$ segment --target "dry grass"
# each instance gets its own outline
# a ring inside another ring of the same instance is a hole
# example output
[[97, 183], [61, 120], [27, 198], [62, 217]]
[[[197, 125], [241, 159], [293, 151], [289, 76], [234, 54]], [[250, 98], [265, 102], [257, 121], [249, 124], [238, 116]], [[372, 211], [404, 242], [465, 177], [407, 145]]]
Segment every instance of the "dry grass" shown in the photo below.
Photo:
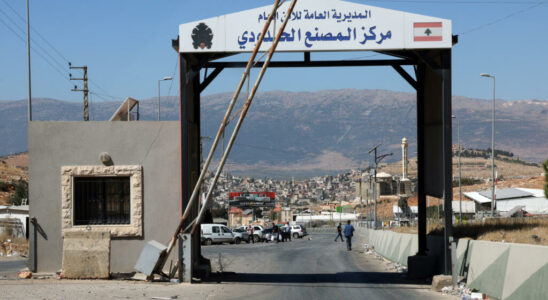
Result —
[[[548, 245], [548, 218], [513, 218], [509, 219], [487, 219], [483, 221], [459, 224], [455, 224], [453, 230], [453, 236], [456, 238], [468, 238], [476, 240], [482, 240], [498, 242], [518, 243], [542, 245]], [[429, 222], [427, 225], [427, 234], [434, 235], [443, 235], [444, 228], [442, 222]], [[392, 229], [396, 232], [417, 234], [417, 227], [399, 227]]]
[[[14, 251], [16, 251], [22, 255], [28, 256], [29, 252], [29, 245], [28, 241], [24, 238], [15, 238], [10, 236], [6, 234], [0, 234], [0, 252], [5, 256], [12, 253]], [[7, 241], [10, 240], [10, 242]]]
[[[496, 169], [500, 178], [513, 179], [538, 176], [542, 173], [542, 169], [540, 165], [536, 166], [528, 166], [515, 162], [496, 159], [495, 160]], [[462, 177], [487, 179], [491, 177], [491, 164], [490, 159], [478, 158], [466, 158], [462, 157], [461, 161]], [[401, 161], [400, 161], [387, 165], [382, 165], [379, 172], [386, 172], [393, 175], [397, 175], [401, 174]], [[416, 178], [417, 172], [417, 165], [416, 158], [410, 158], [408, 168], [409, 177]], [[455, 155], [453, 158], [453, 174], [458, 174], [458, 160]]]

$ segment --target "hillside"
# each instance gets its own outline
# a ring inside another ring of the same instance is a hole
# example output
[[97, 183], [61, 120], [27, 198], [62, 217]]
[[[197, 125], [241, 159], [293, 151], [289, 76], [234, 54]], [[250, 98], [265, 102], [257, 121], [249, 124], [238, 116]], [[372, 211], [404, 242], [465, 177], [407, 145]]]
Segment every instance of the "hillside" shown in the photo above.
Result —
[[15, 184], [21, 179], [28, 181], [28, 155], [25, 153], [21, 153], [23, 154], [12, 155], [4, 157], [0, 157], [0, 205], [7, 205], [11, 196], [15, 191]]
[[[382, 151], [396, 153], [388, 162], [394, 162], [400, 159], [400, 141], [403, 136], [409, 140], [409, 152], [411, 157], [416, 151], [416, 98], [415, 94], [378, 90], [366, 90], [344, 89], [313, 92], [295, 92], [275, 91], [259, 93], [254, 101], [229, 160], [227, 167], [230, 171], [259, 176], [306, 176], [366, 166], [370, 160], [366, 150], [379, 143], [383, 143]], [[548, 101], [525, 100], [508, 102], [497, 100], [497, 149], [504, 149], [513, 152], [522, 159], [537, 162], [545, 160], [548, 152]], [[463, 146], [470, 148], [487, 148], [490, 143], [490, 117], [491, 104], [489, 100], [453, 97], [453, 113], [461, 118], [461, 139]], [[26, 123], [26, 101], [0, 101], [0, 134], [4, 139], [0, 146], [0, 154], [26, 151], [27, 146]], [[49, 99], [35, 99], [33, 107], [35, 120], [81, 120], [81, 104]], [[213, 137], [232, 93], [224, 93], [202, 97], [202, 136]], [[92, 116], [95, 120], [107, 120], [120, 103], [108, 102], [93, 103]], [[178, 106], [175, 97], [162, 98], [162, 120], [178, 120]], [[141, 100], [141, 120], [155, 120], [157, 115], [156, 99]], [[204, 149], [209, 149], [211, 141], [204, 139]], [[456, 143], [456, 127], [454, 139]]]
[[[506, 179], [518, 179], [539, 176], [543, 171], [541, 166], [528, 163], [515, 159], [511, 159], [505, 156], [497, 156], [495, 159], [495, 170], [499, 178]], [[491, 159], [479, 157], [461, 157], [461, 170], [463, 178], [482, 179], [486, 179], [492, 177], [491, 164]], [[386, 172], [393, 175], [399, 175], [402, 171], [402, 165], [401, 160], [390, 164], [382, 164], [378, 171]], [[417, 170], [417, 158], [409, 159], [408, 169], [409, 177], [416, 178]], [[457, 153], [453, 152], [453, 175], [458, 177], [458, 160]]]

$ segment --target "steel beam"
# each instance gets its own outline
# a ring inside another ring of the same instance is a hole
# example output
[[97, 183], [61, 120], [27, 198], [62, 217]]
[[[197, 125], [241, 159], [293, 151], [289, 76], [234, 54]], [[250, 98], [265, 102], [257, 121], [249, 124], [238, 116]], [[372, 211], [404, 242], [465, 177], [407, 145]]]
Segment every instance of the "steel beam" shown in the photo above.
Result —
[[424, 147], [425, 131], [424, 108], [424, 80], [425, 82], [424, 70], [425, 66], [421, 64], [417, 66], [416, 75], [418, 85], [417, 92], [417, 109], [416, 107], [417, 115], [417, 172], [418, 214], [418, 251], [417, 255], [422, 256], [427, 255], [426, 226], [427, 224], [426, 213], [426, 201], [425, 178], [425, 163]]
[[216, 68], [210, 75], [206, 77], [202, 83], [200, 85], [200, 92], [201, 92], [220, 74], [224, 68]]
[[416, 80], [411, 77], [401, 66], [402, 65], [392, 65], [392, 67], [409, 83], [416, 91], [417, 89], [417, 84]]
[[442, 98], [443, 120], [443, 162], [444, 184], [444, 205], [445, 221], [444, 232], [445, 274], [452, 274], [451, 262], [450, 239], [452, 239], [452, 215], [452, 200], [453, 196], [452, 181], [452, 103], [451, 72], [451, 50], [444, 50], [440, 52], [442, 83]]
[[[199, 68], [200, 60], [194, 56], [179, 54], [180, 64], [180, 101], [179, 105], [180, 111], [180, 125], [181, 147], [180, 145], [181, 181], [180, 192], [182, 209], [181, 214], [186, 209], [190, 196], [195, 185], [200, 171], [200, 87]], [[199, 263], [196, 259], [200, 257], [200, 235], [194, 235], [190, 243], [194, 265]], [[198, 215], [199, 207], [199, 202], [197, 201], [192, 205], [190, 216], [185, 227]], [[179, 270], [181, 273], [185, 270]]]
[[[389, 66], [414, 65], [416, 61], [408, 59], [383, 59], [379, 60], [359, 60], [317, 61], [271, 61], [268, 68], [277, 68], [284, 67], [282, 68], [301, 67], [347, 67], [370, 66]], [[214, 68], [244, 68], [247, 64], [247, 62], [209, 62], [203, 67]], [[264, 62], [257, 62], [254, 67], [262, 67]]]

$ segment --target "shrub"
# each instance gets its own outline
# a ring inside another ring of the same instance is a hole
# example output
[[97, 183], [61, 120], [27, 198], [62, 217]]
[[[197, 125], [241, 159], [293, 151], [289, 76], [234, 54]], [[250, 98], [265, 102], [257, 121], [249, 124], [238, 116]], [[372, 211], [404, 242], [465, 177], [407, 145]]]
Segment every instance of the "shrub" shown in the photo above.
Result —
[[20, 179], [16, 185], [15, 188], [15, 193], [10, 199], [10, 203], [13, 205], [21, 205], [23, 199], [28, 199], [28, 184], [25, 180], [21, 179]]

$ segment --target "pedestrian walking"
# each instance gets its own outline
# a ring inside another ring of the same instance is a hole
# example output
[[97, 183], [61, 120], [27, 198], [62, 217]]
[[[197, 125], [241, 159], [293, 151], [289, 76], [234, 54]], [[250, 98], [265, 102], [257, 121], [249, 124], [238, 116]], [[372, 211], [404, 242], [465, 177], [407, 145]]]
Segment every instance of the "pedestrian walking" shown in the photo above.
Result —
[[353, 236], [354, 228], [351, 224], [350, 219], [349, 221], [348, 219], [347, 224], [344, 229], [344, 234], [346, 238], [347, 244], [347, 250], [350, 251], [352, 250], [352, 245], [351, 240]]
[[248, 238], [248, 242], [250, 242], [251, 241], [254, 245], [254, 230], [253, 225], [252, 227], [250, 223], [247, 228], [248, 236], [249, 236]]
[[335, 243], [340, 236], [341, 242], [345, 242], [344, 241], [342, 234], [342, 225], [340, 222], [339, 225], [337, 227], [337, 235], [334, 241], [335, 241]]
[[273, 236], [275, 240], [275, 243], [278, 243], [279, 241], [280, 229], [274, 222], [273, 224]]

